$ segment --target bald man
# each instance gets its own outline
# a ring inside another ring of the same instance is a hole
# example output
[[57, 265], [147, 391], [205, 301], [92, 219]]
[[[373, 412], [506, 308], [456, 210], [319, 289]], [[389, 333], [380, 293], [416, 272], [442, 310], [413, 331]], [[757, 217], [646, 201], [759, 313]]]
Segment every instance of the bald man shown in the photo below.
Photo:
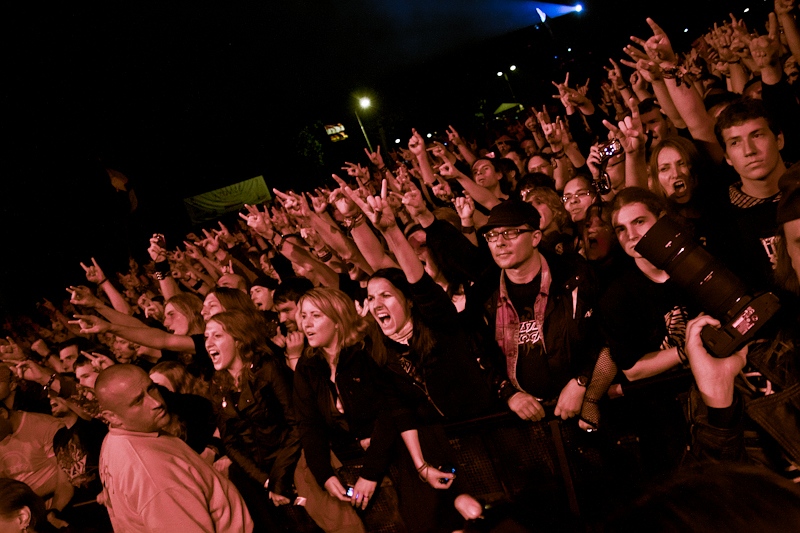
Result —
[[128, 364], [118, 364], [103, 370], [96, 380], [95, 391], [103, 415], [110, 424], [110, 431], [103, 443], [100, 458], [100, 474], [104, 489], [103, 494], [115, 532], [253, 532], [253, 523], [243, 500], [234, 486], [180, 439], [160, 432], [170, 422], [165, 403], [155, 385], [141, 368]]

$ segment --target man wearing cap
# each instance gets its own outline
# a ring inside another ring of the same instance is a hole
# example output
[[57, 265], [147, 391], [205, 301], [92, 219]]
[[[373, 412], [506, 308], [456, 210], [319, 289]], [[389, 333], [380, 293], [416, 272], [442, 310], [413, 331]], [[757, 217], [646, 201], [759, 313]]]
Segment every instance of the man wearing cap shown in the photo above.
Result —
[[481, 230], [496, 265], [474, 288], [467, 298], [469, 313], [481, 312], [502, 352], [502, 358], [496, 365], [500, 378], [495, 378], [499, 395], [517, 415], [524, 419], [539, 420], [545, 415], [542, 403], [556, 401], [555, 414], [565, 419], [579, 414], [597, 351], [590, 344], [598, 337], [591, 335], [592, 294], [588, 268], [579, 258], [546, 257], [537, 249], [542, 237], [539, 227], [539, 214], [532, 205], [516, 200], [508, 200], [492, 209], [488, 222]]
[[[778, 236], [776, 242], [776, 280], [781, 290], [781, 310], [760, 333], [763, 338], [753, 340], [742, 350], [729, 357], [720, 359], [711, 357], [704, 346], [700, 334], [704, 326], [718, 327], [721, 323], [707, 315], [701, 315], [687, 324], [685, 348], [696, 383], [691, 404], [692, 442], [689, 456], [703, 460], [753, 460], [797, 481], [797, 466], [800, 462], [800, 389], [800, 371], [797, 363], [800, 352], [800, 306], [797, 301], [800, 296], [800, 165], [794, 165], [779, 180], [781, 197], [777, 210]], [[749, 433], [746, 448], [744, 434], [745, 426]]]

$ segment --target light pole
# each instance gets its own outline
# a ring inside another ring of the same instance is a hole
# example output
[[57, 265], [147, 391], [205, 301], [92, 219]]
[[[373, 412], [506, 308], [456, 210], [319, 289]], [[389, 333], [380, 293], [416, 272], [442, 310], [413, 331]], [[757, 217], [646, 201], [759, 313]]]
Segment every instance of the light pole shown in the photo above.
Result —
[[[367, 135], [357, 109], [356, 108], [355, 114], [368, 148], [371, 153], [373, 150], [369, 139]], [[360, 97], [359, 100], [359, 105], [362, 109], [366, 109], [370, 107], [371, 103], [370, 99], [367, 97]]]

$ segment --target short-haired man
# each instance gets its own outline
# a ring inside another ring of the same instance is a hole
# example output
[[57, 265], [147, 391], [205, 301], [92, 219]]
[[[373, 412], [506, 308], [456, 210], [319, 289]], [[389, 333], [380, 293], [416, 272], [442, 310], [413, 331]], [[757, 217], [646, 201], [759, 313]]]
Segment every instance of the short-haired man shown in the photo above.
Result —
[[103, 370], [97, 378], [95, 390], [103, 415], [110, 424], [110, 431], [103, 444], [100, 457], [100, 475], [104, 486], [103, 495], [115, 531], [146, 532], [160, 531], [167, 532], [252, 532], [253, 523], [243, 499], [234, 486], [180, 439], [161, 432], [169, 421], [166, 405], [156, 386], [142, 369], [133, 365], [118, 364]]
[[771, 283], [775, 255], [774, 240], [777, 229], [776, 216], [780, 194], [778, 182], [787, 169], [780, 152], [784, 144], [783, 135], [778, 125], [768, 113], [762, 102], [749, 99], [743, 99], [731, 104], [720, 113], [716, 125], [716, 135], [725, 152], [726, 161], [738, 174], [740, 181], [729, 186], [728, 190], [729, 216], [718, 222], [726, 226], [728, 238], [724, 248], [732, 253], [726, 260], [748, 283], [756, 288], [764, 288]]
[[509, 199], [493, 208], [486, 225], [481, 229], [497, 268], [491, 271], [488, 278], [478, 282], [467, 299], [469, 314], [471, 305], [485, 303], [482, 310], [484, 319], [494, 331], [494, 337], [505, 358], [495, 366], [504, 379], [498, 384], [499, 395], [517, 415], [524, 419], [539, 420], [545, 415], [542, 403], [557, 399], [555, 414], [565, 419], [578, 415], [594, 363], [594, 350], [589, 347], [589, 320], [593, 298], [589, 290], [591, 283], [585, 263], [554, 256], [546, 258], [538, 249], [542, 236], [539, 226], [539, 213], [531, 204]]

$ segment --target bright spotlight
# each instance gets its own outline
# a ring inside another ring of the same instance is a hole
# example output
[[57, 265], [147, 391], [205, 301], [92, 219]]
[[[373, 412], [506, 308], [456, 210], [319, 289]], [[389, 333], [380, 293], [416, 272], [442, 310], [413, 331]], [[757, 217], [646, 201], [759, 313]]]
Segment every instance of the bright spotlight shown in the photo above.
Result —
[[567, 51], [570, 52], [572, 51], [572, 48], [568, 48]]
[[684, 33], [688, 33], [689, 29], [687, 28], [685, 28], [684, 31]]
[[541, 9], [537, 7], [536, 10], [536, 11], [540, 18], [541, 22], [545, 22], [547, 15]]
[[584, 7], [580, 4], [577, 4], [575, 7], [575, 11], [579, 13], [582, 12], [583, 8]]
[[751, 10], [749, 8], [745, 8], [743, 12], [746, 13], [747, 13]]
[[498, 77], [502, 77], [503, 76], [503, 72], [502, 71], [498, 71], [497, 74]]
[[395, 144], [400, 144], [401, 140], [398, 138], [396, 139], [395, 140]]
[[510, 71], [514, 71], [516, 70], [516, 66], [515, 65], [511, 65], [509, 68]]
[[370, 99], [367, 97], [363, 97], [359, 99], [359, 104], [361, 108], [366, 109], [370, 107], [371, 103]]
[[429, 138], [433, 137], [432, 136], [432, 134], [431, 133], [427, 133], [426, 137]]

